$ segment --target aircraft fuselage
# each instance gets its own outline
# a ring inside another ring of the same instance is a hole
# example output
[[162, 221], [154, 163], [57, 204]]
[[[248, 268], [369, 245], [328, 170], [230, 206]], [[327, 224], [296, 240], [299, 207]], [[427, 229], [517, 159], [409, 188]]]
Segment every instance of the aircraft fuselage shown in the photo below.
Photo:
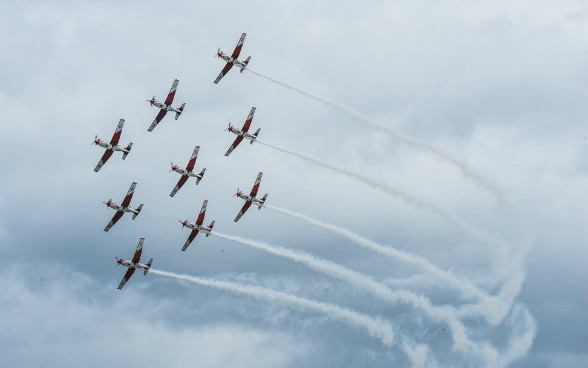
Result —
[[197, 177], [200, 175], [192, 171], [188, 171], [184, 169], [177, 167], [172, 167], [172, 170], [182, 175], [185, 175], [191, 177]]
[[247, 64], [235, 58], [233, 58], [230, 56], [226, 55], [223, 53], [219, 53], [218, 56], [219, 57], [223, 59], [223, 60], [236, 66], [240, 66], [245, 67]]
[[138, 215], [139, 211], [131, 207], [123, 207], [123, 206], [116, 203], [107, 203], [107, 206], [119, 212], [131, 212]]
[[151, 104], [162, 110], [171, 111], [178, 113], [180, 113], [182, 112], [178, 109], [173, 107], [173, 106], [162, 103], [158, 101], [155, 101]]
[[119, 264], [129, 268], [140, 269], [149, 269], [150, 267], [142, 263], [134, 263], [131, 261], [130, 260], [118, 259], [117, 262]]
[[103, 148], [107, 150], [116, 151], [121, 151], [126, 153], [130, 152], [125, 148], [121, 147], [117, 145], [111, 145], [110, 143], [102, 141], [97, 141], [96, 144]]

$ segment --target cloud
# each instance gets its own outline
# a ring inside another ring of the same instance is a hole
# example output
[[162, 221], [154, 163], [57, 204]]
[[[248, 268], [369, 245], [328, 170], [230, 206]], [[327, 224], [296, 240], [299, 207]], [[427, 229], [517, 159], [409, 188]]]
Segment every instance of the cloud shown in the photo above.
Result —
[[144, 365], [178, 367], [195, 362], [213, 367], [237, 366], [286, 367], [312, 349], [303, 342], [298, 342], [279, 332], [272, 332], [250, 326], [211, 320], [186, 320], [176, 325], [166, 322], [167, 315], [183, 305], [177, 301], [162, 300], [131, 288], [124, 293], [106, 288], [85, 275], [56, 266], [40, 266], [25, 265], [8, 267], [0, 275], [0, 284], [3, 291], [0, 301], [3, 311], [1, 322], [0, 342], [3, 347], [3, 361], [12, 366], [23, 366], [40, 364], [44, 361], [61, 361], [64, 366], [119, 366], [131, 357], [136, 364]]

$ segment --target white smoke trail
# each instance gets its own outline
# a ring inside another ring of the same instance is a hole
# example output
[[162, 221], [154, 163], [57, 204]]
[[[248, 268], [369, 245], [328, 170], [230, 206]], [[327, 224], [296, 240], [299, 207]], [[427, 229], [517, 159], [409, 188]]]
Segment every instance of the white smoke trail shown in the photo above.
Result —
[[505, 368], [510, 366], [512, 362], [526, 356], [532, 345], [537, 332], [537, 323], [527, 308], [517, 303], [512, 308], [511, 322], [514, 330], [513, 336], [507, 344], [507, 350], [502, 354], [500, 355], [498, 367]]
[[394, 336], [393, 331], [388, 323], [354, 311], [331, 304], [311, 300], [261, 287], [241, 284], [232, 282], [201, 278], [152, 269], [149, 271], [154, 274], [174, 279], [186, 281], [204, 286], [230, 291], [238, 294], [247, 295], [255, 298], [292, 305], [302, 309], [310, 310], [322, 313], [328, 316], [334, 317], [341, 321], [356, 327], [365, 328], [371, 336], [380, 339], [383, 345], [388, 347], [392, 345]]
[[345, 281], [371, 293], [375, 296], [394, 304], [402, 302], [420, 310], [433, 321], [446, 323], [452, 333], [455, 350], [466, 350], [472, 346], [463, 325], [456, 317], [455, 309], [449, 306], [441, 307], [434, 307], [427, 298], [415, 294], [411, 292], [402, 290], [394, 292], [387, 287], [368, 276], [349, 269], [340, 265], [314, 256], [307, 253], [292, 250], [281, 247], [271, 246], [262, 242], [245, 239], [240, 237], [223, 234], [211, 231], [211, 235], [255, 248], [277, 256], [284, 257], [303, 264], [315, 270]]
[[299, 152], [262, 141], [256, 139], [256, 142], [279, 151], [290, 154], [331, 170], [349, 177], [381, 192], [400, 199], [407, 204], [420, 209], [426, 209], [448, 221], [478, 240], [495, 248], [505, 248], [505, 245], [499, 244], [488, 236], [453, 215], [434, 206], [423, 202], [385, 184], [377, 182], [364, 176], [348, 171], [327, 163], [316, 158]]
[[255, 71], [250, 68], [245, 68], [251, 73], [310, 98], [330, 106], [355, 118], [373, 128], [386, 133], [398, 141], [435, 157], [459, 169], [464, 177], [475, 183], [481, 188], [486, 190], [495, 195], [499, 201], [503, 200], [502, 192], [494, 185], [469, 168], [463, 163], [454, 158], [423, 142], [418, 141], [415, 139], [402, 134], [390, 127], [385, 126], [348, 107], [341, 104], [312, 94], [278, 80], [262, 73]]
[[367, 248], [394, 259], [414, 265], [420, 268], [434, 276], [439, 280], [449, 285], [461, 293], [464, 297], [482, 300], [486, 300], [489, 296], [474, 285], [457, 277], [449, 272], [441, 269], [424, 258], [419, 256], [404, 252], [393, 247], [383, 246], [375, 242], [357, 234], [345, 228], [343, 228], [316, 220], [308, 216], [289, 210], [284, 209], [276, 206], [265, 204], [264, 207], [268, 208], [298, 219], [331, 232], [341, 235], [359, 245]]

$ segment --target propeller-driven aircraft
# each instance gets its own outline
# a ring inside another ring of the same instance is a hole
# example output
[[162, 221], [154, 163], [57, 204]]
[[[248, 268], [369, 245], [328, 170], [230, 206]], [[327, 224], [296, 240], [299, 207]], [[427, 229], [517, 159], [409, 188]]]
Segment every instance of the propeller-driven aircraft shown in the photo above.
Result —
[[197, 145], [194, 150], [190, 159], [185, 169], [183, 169], [178, 166], [171, 163], [171, 170], [172, 170], [182, 175], [179, 180], [177, 184], [174, 188], [170, 194], [170, 197], [173, 197], [185, 183], [189, 177], [196, 177], [196, 185], [198, 185], [204, 174], [207, 168], [203, 168], [200, 173], [196, 173], [192, 171], [194, 169], [198, 154], [200, 146]]
[[112, 201], [112, 199], [109, 199], [108, 202], [104, 202], [106, 206], [111, 208], [117, 211], [111, 220], [104, 229], [105, 232], [108, 232], [113, 225], [122, 217], [125, 212], [129, 212], [133, 213], [132, 220], [134, 220], [139, 214], [144, 204], [140, 204], [137, 208], [131, 208], [130, 203], [137, 183], [133, 182], [130, 187], [123, 201], [119, 204]]
[[175, 79], [173, 83], [169, 93], [166, 99], [163, 103], [157, 100], [154, 95], [151, 100], [146, 100], [152, 105], [150, 106], [155, 106], [161, 110], [159, 112], [152, 123], [148, 129], [148, 131], [152, 131], [161, 121], [164, 118], [168, 111], [172, 111], [176, 113], [175, 120], [177, 120], [183, 111], [185, 104], [184, 102], [178, 109], [172, 106], [179, 80]]
[[237, 129], [229, 123], [229, 125], [227, 129], [228, 131], [237, 135], [236, 139], [234, 141], [225, 154], [227, 156], [241, 143], [244, 138], [249, 140], [251, 145], [255, 140], [259, 133], [261, 128], [258, 128], [252, 135], [248, 131], [250, 127], [256, 108], [252, 107], [248, 116], [241, 130]]
[[129, 153], [132, 147], [133, 143], [129, 143], [127, 147], [125, 148], [118, 146], [119, 141], [121, 136], [123, 127], [125, 120], [121, 118], [114, 133], [110, 142], [104, 141], [95, 136], [94, 144], [98, 145], [106, 150], [98, 163], [93, 171], [98, 172], [101, 168], [108, 160], [110, 158], [114, 151], [119, 151], [123, 152], [122, 159], [125, 159]]
[[235, 195], [240, 198], [245, 200], [245, 203], [240, 211], [234, 220], [236, 223], [249, 208], [253, 204], [258, 206], [258, 210], [262, 208], [268, 196], [267, 192], [261, 199], [256, 198], [256, 197], [260, 184], [263, 173], [259, 172], [250, 194], [248, 195], [242, 192], [238, 189]]
[[142, 269], [145, 276], [150, 269], [152, 264], [153, 258], [150, 258], [146, 264], [140, 263], [140, 261], [144, 239], [145, 238], [141, 237], [137, 246], [137, 248], [133, 257], [132, 260], [118, 259], [120, 258], [116, 257], [117, 265], [122, 265], [129, 268], [128, 269], [120, 283], [118, 287], [119, 290], [122, 289], [134, 273], [136, 269]]
[[219, 47], [216, 56], [227, 62], [225, 66], [217, 77], [214, 82], [216, 84], [225, 76], [234, 65], [240, 68], [241, 74], [248, 64], [252, 56], [248, 56], [245, 61], [238, 60], [246, 35], [247, 34], [243, 32], [233, 52], [230, 56], [221, 51]]
[[198, 217], [195, 223], [191, 223], [187, 220], [183, 221], [179, 220], [182, 225], [182, 228], [185, 227], [192, 229], [191, 233], [183, 246], [181, 250], [184, 251], [188, 248], [191, 243], [195, 238], [200, 231], [206, 234], [207, 238], [214, 227], [215, 221], [212, 221], [210, 225], [208, 226], [203, 225], [208, 200], [204, 200]]

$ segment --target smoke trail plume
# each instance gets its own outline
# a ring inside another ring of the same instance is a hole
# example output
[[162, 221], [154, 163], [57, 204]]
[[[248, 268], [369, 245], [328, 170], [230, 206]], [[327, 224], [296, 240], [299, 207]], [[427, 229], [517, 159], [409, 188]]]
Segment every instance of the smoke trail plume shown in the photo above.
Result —
[[441, 269], [422, 257], [407, 253], [392, 247], [383, 246], [373, 241], [363, 237], [347, 229], [319, 221], [302, 214], [271, 205], [265, 204], [264, 207], [268, 208], [287, 215], [301, 220], [312, 225], [343, 236], [357, 244], [377, 252], [388, 257], [402, 261], [414, 265], [435, 276], [439, 280], [449, 285], [462, 293], [464, 297], [484, 300], [488, 299], [488, 295], [469, 282], [462, 280], [450, 273]]
[[388, 323], [354, 311], [331, 304], [311, 300], [261, 287], [241, 284], [232, 282], [201, 278], [152, 269], [151, 268], [150, 272], [157, 275], [193, 283], [203, 286], [230, 291], [234, 293], [245, 295], [273, 302], [278, 302], [291, 305], [302, 309], [316, 311], [335, 318], [356, 327], [365, 328], [371, 336], [380, 339], [383, 345], [390, 347], [392, 345], [394, 335], [392, 329]]
[[256, 142], [279, 151], [298, 157], [323, 167], [344, 175], [362, 183], [381, 192], [397, 198], [401, 200], [407, 204], [419, 209], [426, 209], [448, 221], [478, 240], [495, 248], [499, 246], [495, 241], [455, 216], [432, 205], [423, 202], [385, 184], [377, 182], [371, 179], [353, 172], [345, 170], [320, 160], [316, 158], [299, 152], [262, 141], [256, 139]]
[[251, 73], [303, 95], [332, 107], [349, 115], [375, 129], [386, 133], [393, 138], [402, 143], [417, 149], [449, 164], [459, 169], [464, 177], [475, 183], [481, 188], [495, 195], [502, 202], [502, 193], [497, 187], [479, 175], [469, 168], [463, 163], [454, 158], [423, 142], [418, 141], [415, 139], [402, 134], [390, 127], [385, 126], [344, 105], [312, 94], [278, 80], [262, 73], [246, 68]]

